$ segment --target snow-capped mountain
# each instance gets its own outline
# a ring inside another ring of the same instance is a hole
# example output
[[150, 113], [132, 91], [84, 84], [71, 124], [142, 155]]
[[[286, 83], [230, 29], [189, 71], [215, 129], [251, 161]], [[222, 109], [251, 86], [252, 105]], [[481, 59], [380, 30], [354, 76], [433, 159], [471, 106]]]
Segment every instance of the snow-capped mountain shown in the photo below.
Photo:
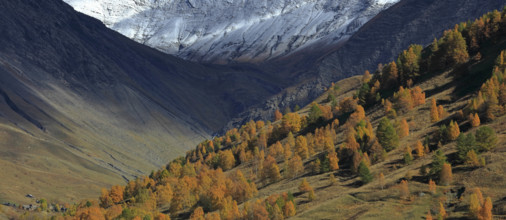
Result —
[[329, 43], [336, 43], [347, 38], [370, 19], [399, 0], [63, 0], [79, 11], [101, 20], [107, 26], [136, 41], [147, 45], [167, 53], [176, 55], [189, 60], [211, 62], [225, 62], [229, 61], [250, 62], [261, 61], [289, 53], [323, 39]]

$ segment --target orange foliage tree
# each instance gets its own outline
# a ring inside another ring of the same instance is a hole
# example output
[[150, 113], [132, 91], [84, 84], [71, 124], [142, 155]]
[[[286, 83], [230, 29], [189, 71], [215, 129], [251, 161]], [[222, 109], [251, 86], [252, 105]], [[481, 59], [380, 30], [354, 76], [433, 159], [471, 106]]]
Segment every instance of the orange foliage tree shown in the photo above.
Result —
[[445, 185], [449, 185], [452, 181], [452, 169], [450, 164], [446, 163], [444, 163], [442, 168], [440, 176], [440, 180], [441, 184]]
[[460, 134], [460, 131], [458, 123], [452, 120], [449, 125], [448, 128], [448, 139], [454, 141], [452, 140], [456, 140]]
[[472, 127], [478, 127], [480, 124], [480, 119], [477, 113], [476, 112], [473, 116], [472, 112], [469, 116], [469, 121]]
[[288, 165], [287, 170], [288, 170], [287, 175], [289, 178], [293, 178], [297, 176], [298, 174], [302, 173], [304, 169], [303, 165], [302, 160], [297, 154], [288, 161]]
[[405, 118], [401, 120], [398, 127], [398, 134], [399, 138], [401, 138], [405, 137], [409, 135], [409, 126]]
[[401, 198], [408, 199], [410, 195], [408, 184], [409, 183], [405, 180], [402, 180], [400, 184], [399, 185], [400, 190]]
[[431, 122], [435, 122], [439, 121], [440, 118], [437, 105], [436, 106], [436, 101], [433, 97], [431, 100], [430, 114]]

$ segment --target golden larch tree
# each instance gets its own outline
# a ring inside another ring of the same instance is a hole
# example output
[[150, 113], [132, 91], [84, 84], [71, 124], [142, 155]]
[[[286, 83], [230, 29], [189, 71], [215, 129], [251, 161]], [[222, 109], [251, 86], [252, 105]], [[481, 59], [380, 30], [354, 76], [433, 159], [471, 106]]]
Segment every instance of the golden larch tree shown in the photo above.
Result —
[[469, 121], [472, 127], [478, 127], [480, 124], [480, 119], [477, 113], [476, 112], [473, 116], [472, 112], [469, 116]]
[[435, 193], [436, 195], [437, 186], [435, 182], [435, 180], [434, 182], [431, 178], [429, 181], [429, 192], [434, 195]]
[[287, 217], [291, 217], [295, 215], [296, 214], [296, 210], [294, 205], [292, 201], [287, 201], [289, 202], [286, 202], [284, 209], [284, 216]]
[[438, 109], [436, 104], [436, 100], [433, 98], [431, 99], [430, 116], [431, 122], [435, 122], [439, 121], [440, 118], [439, 115]]
[[448, 129], [448, 139], [453, 141], [457, 139], [460, 134], [460, 129], [458, 123], [452, 120], [449, 125], [447, 129]]
[[198, 207], [197, 207], [191, 215], [190, 218], [190, 220], [204, 220], [204, 212], [202, 207], [200, 206]]
[[480, 211], [481, 205], [477, 195], [475, 194], [477, 193], [472, 193], [474, 194], [471, 194], [470, 198], [469, 213], [469, 217], [473, 219], [478, 219], [479, 215], [480, 215]]
[[402, 119], [399, 124], [398, 131], [399, 138], [401, 138], [405, 137], [409, 135], [409, 125], [406, 120], [407, 119]]
[[425, 152], [424, 149], [424, 147], [420, 140], [418, 140], [415, 145], [414, 148], [416, 152], [418, 158], [423, 157]]
[[309, 183], [308, 183], [306, 178], [303, 178], [303, 179], [300, 184], [298, 188], [300, 192], [304, 193], [307, 192], [308, 192], [313, 189], [312, 188]]
[[283, 116], [281, 112], [277, 109], [274, 114], [275, 116], [275, 121], [281, 120]]
[[446, 212], [444, 207], [442, 203], [440, 201], [439, 206], [439, 213], [438, 218], [445, 219], [446, 219], [447, 215], [447, 212]]
[[425, 219], [428, 220], [433, 220], [430, 210], [429, 210], [427, 214]]
[[492, 211], [493, 205], [490, 197], [487, 197], [480, 211], [479, 220], [492, 220]]
[[410, 194], [409, 189], [408, 183], [407, 180], [402, 180], [400, 184], [399, 185], [400, 192], [401, 196], [401, 198], [405, 199], [409, 199]]
[[385, 177], [383, 173], [380, 173], [378, 178], [379, 184], [382, 190], [384, 189], [385, 185]]
[[332, 171], [338, 170], [339, 169], [339, 165], [338, 164], [339, 160], [337, 156], [337, 153], [335, 152], [330, 152], [328, 155], [328, 157], [330, 168]]
[[440, 176], [440, 180], [441, 184], [445, 185], [449, 185], [452, 181], [452, 169], [450, 164], [449, 163], [445, 163], [442, 168]]

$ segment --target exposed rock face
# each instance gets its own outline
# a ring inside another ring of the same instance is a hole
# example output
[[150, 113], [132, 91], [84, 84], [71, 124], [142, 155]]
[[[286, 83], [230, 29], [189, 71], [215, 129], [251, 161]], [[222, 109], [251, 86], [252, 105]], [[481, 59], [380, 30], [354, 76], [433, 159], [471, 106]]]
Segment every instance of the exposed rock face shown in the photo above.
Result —
[[346, 39], [371, 18], [399, 0], [242, 0], [95, 0], [64, 0], [77, 10], [101, 20], [109, 27], [136, 41], [170, 54], [174, 54], [185, 59], [209, 62], [227, 62], [231, 61], [248, 62], [256, 62], [287, 54], [300, 48], [310, 45], [316, 41], [323, 40], [330, 45]]

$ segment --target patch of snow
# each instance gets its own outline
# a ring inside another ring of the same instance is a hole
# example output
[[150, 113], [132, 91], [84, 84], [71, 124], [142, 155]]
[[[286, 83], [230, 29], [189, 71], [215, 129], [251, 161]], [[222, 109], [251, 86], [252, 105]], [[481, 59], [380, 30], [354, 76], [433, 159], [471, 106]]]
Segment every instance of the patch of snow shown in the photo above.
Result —
[[134, 40], [170, 54], [176, 55], [185, 59], [210, 62], [245, 61], [261, 61], [287, 54], [322, 39], [330, 39], [334, 42], [346, 39], [370, 19], [399, 0], [63, 0], [79, 11], [101, 20], [108, 27]]

